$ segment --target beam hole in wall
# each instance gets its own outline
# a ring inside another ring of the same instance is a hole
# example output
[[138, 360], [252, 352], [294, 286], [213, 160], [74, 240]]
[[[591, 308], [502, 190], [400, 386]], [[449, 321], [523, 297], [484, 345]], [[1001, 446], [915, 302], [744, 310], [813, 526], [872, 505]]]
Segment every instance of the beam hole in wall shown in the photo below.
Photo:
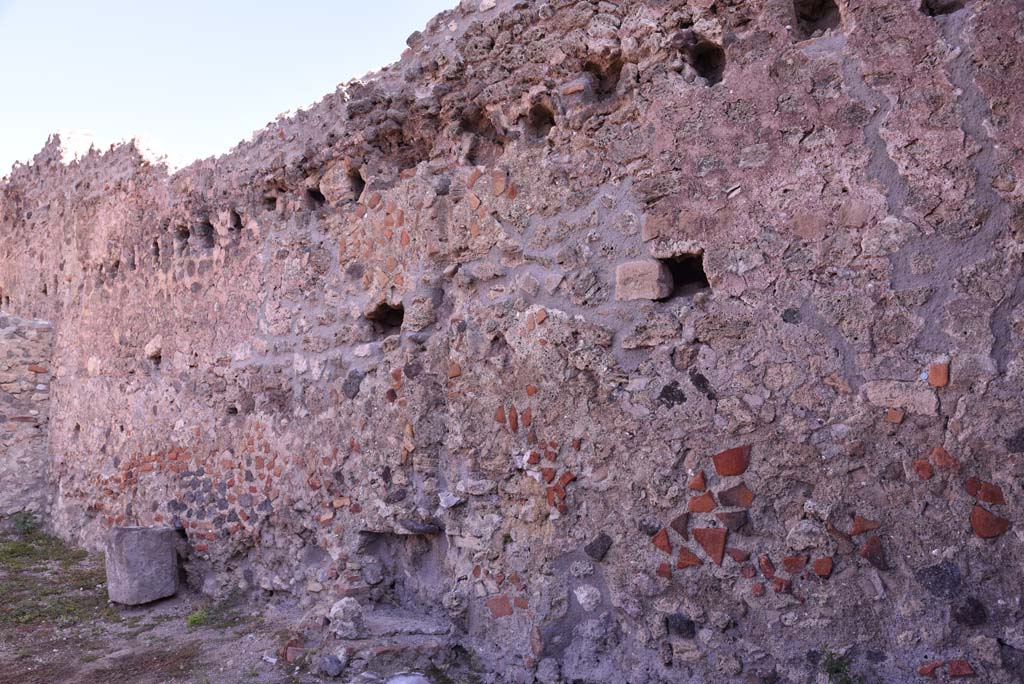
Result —
[[317, 186], [312, 188], [307, 188], [305, 194], [305, 205], [308, 211], [315, 211], [323, 207], [326, 203], [326, 198], [319, 189]]
[[76, 423], [72, 431], [72, 439], [77, 441], [80, 438], [81, 428], [80, 424]]
[[528, 113], [526, 127], [529, 137], [535, 140], [540, 140], [547, 137], [556, 124], [555, 114], [552, 108], [545, 103], [540, 103], [533, 104]]
[[705, 80], [710, 87], [722, 81], [726, 63], [726, 56], [722, 47], [708, 40], [701, 40], [694, 48], [691, 54], [691, 65], [699, 76]]
[[615, 95], [620, 78], [623, 66], [622, 60], [615, 60], [606, 66], [593, 61], [588, 61], [584, 66], [584, 71], [592, 75], [594, 79], [594, 91], [599, 99], [606, 99]]
[[366, 314], [366, 318], [372, 322], [378, 332], [384, 337], [399, 334], [404, 320], [404, 308], [402, 304], [392, 305], [386, 302], [382, 302]]
[[160, 254], [160, 245], [158, 239], [153, 239], [151, 247], [151, 254], [155, 261], [159, 262]]
[[262, 203], [263, 207], [266, 211], [273, 212], [277, 210], [277, 206], [278, 200], [276, 196], [272, 195], [265, 195], [262, 199]]
[[348, 172], [349, 185], [352, 193], [352, 201], [359, 202], [366, 188], [366, 182], [362, 176], [361, 172], [357, 169], [353, 169]]
[[794, 9], [796, 21], [796, 29], [795, 34], [798, 40], [806, 40], [817, 36], [831, 29], [839, 27], [841, 18], [840, 11], [834, 0], [794, 0]]
[[673, 277], [673, 291], [663, 302], [680, 297], [691, 297], [702, 290], [711, 289], [703, 264], [703, 254], [684, 254], [659, 260], [667, 266]]
[[228, 416], [237, 416], [239, 413], [239, 409], [236, 405], [231, 405], [227, 407], [226, 412]]
[[471, 165], [478, 165], [491, 166], [504, 152], [505, 139], [485, 110], [475, 104], [463, 109], [459, 121], [462, 132], [469, 135], [468, 149], [464, 149], [466, 162]]
[[964, 8], [966, 4], [966, 0], [922, 0], [920, 8], [920, 11], [929, 16], [940, 16], [956, 12]]
[[177, 227], [175, 231], [175, 241], [176, 253], [181, 254], [187, 250], [191, 232], [187, 226], [182, 225]]
[[215, 246], [215, 232], [212, 223], [208, 220], [204, 220], [194, 225], [193, 232], [198, 240], [199, 245], [203, 248], [210, 249]]
[[240, 214], [235, 210], [231, 210], [229, 216], [229, 233], [234, 236], [239, 235], [242, 231], [244, 226]]

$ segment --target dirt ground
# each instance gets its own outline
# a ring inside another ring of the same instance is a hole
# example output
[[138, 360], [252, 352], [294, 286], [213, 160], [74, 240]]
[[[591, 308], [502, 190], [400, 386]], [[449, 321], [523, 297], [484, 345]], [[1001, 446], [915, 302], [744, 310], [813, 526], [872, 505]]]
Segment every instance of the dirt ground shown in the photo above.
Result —
[[52, 684], [71, 681], [77, 684], [164, 684], [172, 681], [193, 684], [300, 684], [321, 681], [288, 665], [278, 652], [287, 639], [287, 616], [268, 607], [254, 614], [252, 606], [235, 601], [214, 603], [198, 595], [183, 591], [173, 598], [141, 607], [125, 607], [108, 603], [102, 555], [89, 555], [29, 526], [25, 529], [0, 531], [0, 684]]

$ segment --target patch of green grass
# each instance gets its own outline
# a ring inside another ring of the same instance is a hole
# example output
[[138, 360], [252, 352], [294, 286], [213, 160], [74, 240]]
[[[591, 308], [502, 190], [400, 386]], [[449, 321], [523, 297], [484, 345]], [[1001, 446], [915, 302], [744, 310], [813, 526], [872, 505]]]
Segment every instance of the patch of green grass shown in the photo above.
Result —
[[189, 614], [186, 619], [187, 626], [191, 629], [203, 627], [209, 627], [217, 629], [225, 629], [244, 624], [249, 621], [249, 617], [241, 611], [241, 598], [237, 593], [232, 593], [223, 600], [211, 603]]
[[0, 594], [4, 602], [4, 610], [0, 612], [0, 628], [18, 626], [48, 624], [64, 627], [116, 618], [116, 613], [108, 605], [103, 587], [105, 576], [102, 564], [82, 550], [71, 547], [55, 537], [43, 533], [34, 524], [14, 522], [13, 528], [25, 532], [17, 536], [0, 536]]
[[856, 684], [862, 681], [859, 677], [854, 677], [850, 672], [850, 659], [835, 653], [825, 648], [822, 656], [821, 665], [823, 674], [828, 675], [830, 684]]

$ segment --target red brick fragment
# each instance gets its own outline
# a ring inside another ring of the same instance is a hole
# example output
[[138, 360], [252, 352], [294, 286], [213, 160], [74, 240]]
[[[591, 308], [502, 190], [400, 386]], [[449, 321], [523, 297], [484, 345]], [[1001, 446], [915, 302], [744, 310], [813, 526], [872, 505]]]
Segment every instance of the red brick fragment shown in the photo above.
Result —
[[745, 565], [741, 567], [740, 572], [741, 576], [747, 579], [751, 579], [755, 577], [757, 573], [756, 569], [751, 565]]
[[728, 489], [723, 490], [718, 493], [719, 499], [722, 505], [734, 507], [750, 508], [754, 499], [754, 493], [742, 482], [737, 485]]
[[679, 553], [676, 566], [678, 569], [682, 569], [702, 565], [702, 560], [685, 547], [681, 547]]
[[707, 487], [705, 474], [703, 470], [700, 470], [696, 475], [691, 478], [687, 484], [688, 488], [695, 491], [705, 491]]
[[690, 499], [688, 506], [688, 511], [698, 513], [707, 513], [713, 511], [716, 505], [714, 498], [711, 492], [706, 492], [700, 496]]
[[694, 538], [701, 546], [711, 559], [719, 566], [723, 563], [726, 542], [728, 531], [723, 528], [695, 528], [693, 531]]
[[770, 579], [774, 577], [775, 573], [775, 567], [769, 556], [766, 554], [761, 554], [758, 559], [758, 564], [762, 573], [765, 577]]
[[672, 554], [672, 548], [667, 529], [663, 528], [653, 536], [651, 540], [654, 545], [660, 550], [668, 554]]
[[764, 584], [759, 582], [752, 585], [751, 592], [754, 597], [763, 597], [766, 591]]
[[930, 455], [931, 460], [938, 468], [946, 470], [958, 470], [960, 466], [960, 462], [947, 452], [943, 447], [939, 446], [934, 448]]
[[527, 598], [523, 597], [515, 597], [513, 601], [515, 608], [525, 610], [529, 608], [529, 602]]
[[504, 405], [498, 407], [495, 413], [495, 421], [500, 424], [506, 424], [506, 415]]
[[952, 678], [959, 678], [976, 676], [976, 674], [969, 662], [964, 659], [956, 659], [948, 662], [947, 669], [948, 675]]
[[726, 553], [738, 563], [746, 562], [750, 557], [750, 552], [735, 548], [726, 548]]
[[944, 661], [938, 660], [940, 661], [932, 661], [922, 664], [917, 671], [919, 675], [934, 679], [937, 678], [936, 671], [945, 664]]
[[663, 562], [658, 565], [657, 571], [657, 575], [664, 578], [671, 578], [671, 566], [668, 562]]
[[749, 456], [751, 445], [746, 445], [726, 450], [714, 455], [712, 459], [714, 465], [717, 473], [721, 476], [735, 476], [742, 475], [747, 469], [749, 465]]
[[688, 527], [689, 513], [683, 513], [678, 516], [670, 523], [670, 527], [686, 540], [689, 539]]
[[829, 578], [832, 572], [834, 562], [832, 557], [829, 556], [816, 559], [812, 562], [812, 568], [815, 574], [819, 577], [825, 579]]
[[486, 601], [486, 605], [491, 612], [494, 618], [500, 618], [512, 615], [513, 611], [512, 603], [507, 595], [501, 595], [492, 597]]
[[928, 480], [933, 476], [934, 472], [932, 465], [927, 459], [922, 458], [914, 460], [913, 464], [913, 470], [918, 476], [920, 480]]
[[997, 485], [983, 481], [976, 477], [970, 477], [965, 482], [965, 488], [968, 494], [984, 502], [992, 504], [1001, 505], [1006, 503], [1001, 488]]
[[929, 365], [928, 378], [929, 385], [935, 388], [942, 388], [947, 386], [949, 382], [949, 365], [946, 363], [933, 363]]
[[792, 575], [799, 574], [806, 566], [809, 560], [809, 557], [805, 555], [795, 556], [785, 557], [783, 560], [783, 567], [786, 572]]
[[44, 374], [49, 372], [47, 368], [39, 365], [28, 365], [28, 370], [33, 373], [40, 374]]
[[544, 479], [546, 483], [550, 484], [555, 478], [556, 474], [556, 470], [553, 468], [541, 468], [541, 474]]
[[1011, 526], [1010, 521], [992, 513], [979, 504], [975, 504], [970, 515], [970, 523], [975, 534], [979, 537], [987, 539], [998, 537], [1007, 531]]
[[857, 536], [866, 532], [880, 528], [880, 523], [857, 515], [854, 519], [853, 527], [851, 531], [851, 536]]
[[780, 594], [790, 594], [792, 591], [792, 581], [780, 577], [775, 577], [772, 581], [772, 587], [774, 592]]
[[574, 473], [570, 471], [564, 471], [560, 477], [558, 482], [563, 488], [573, 481], [577, 478]]
[[536, 465], [540, 463], [541, 457], [539, 453], [535, 452], [530, 452], [528, 458], [527, 463], [531, 465]]
[[512, 432], [517, 432], [519, 422], [517, 409], [514, 405], [510, 405], [507, 413], [508, 417], [508, 421], [509, 427]]
[[868, 561], [871, 565], [880, 570], [887, 570], [888, 567], [883, 546], [879, 537], [876, 535], [869, 538], [859, 552], [860, 556]]

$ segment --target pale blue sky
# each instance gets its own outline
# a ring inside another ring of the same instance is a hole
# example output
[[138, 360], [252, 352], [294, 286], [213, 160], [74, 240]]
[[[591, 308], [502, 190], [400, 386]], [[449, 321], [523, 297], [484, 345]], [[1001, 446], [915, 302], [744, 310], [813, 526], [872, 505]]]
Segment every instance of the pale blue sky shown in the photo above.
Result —
[[224, 152], [282, 113], [314, 103], [341, 83], [394, 61], [402, 54], [408, 34], [423, 28], [431, 16], [458, 3], [454, 0], [153, 0], [0, 0], [0, 177], [7, 175], [14, 161], [27, 161], [42, 147], [50, 133], [60, 130], [90, 131], [103, 143], [141, 135], [173, 161], [188, 161]]

